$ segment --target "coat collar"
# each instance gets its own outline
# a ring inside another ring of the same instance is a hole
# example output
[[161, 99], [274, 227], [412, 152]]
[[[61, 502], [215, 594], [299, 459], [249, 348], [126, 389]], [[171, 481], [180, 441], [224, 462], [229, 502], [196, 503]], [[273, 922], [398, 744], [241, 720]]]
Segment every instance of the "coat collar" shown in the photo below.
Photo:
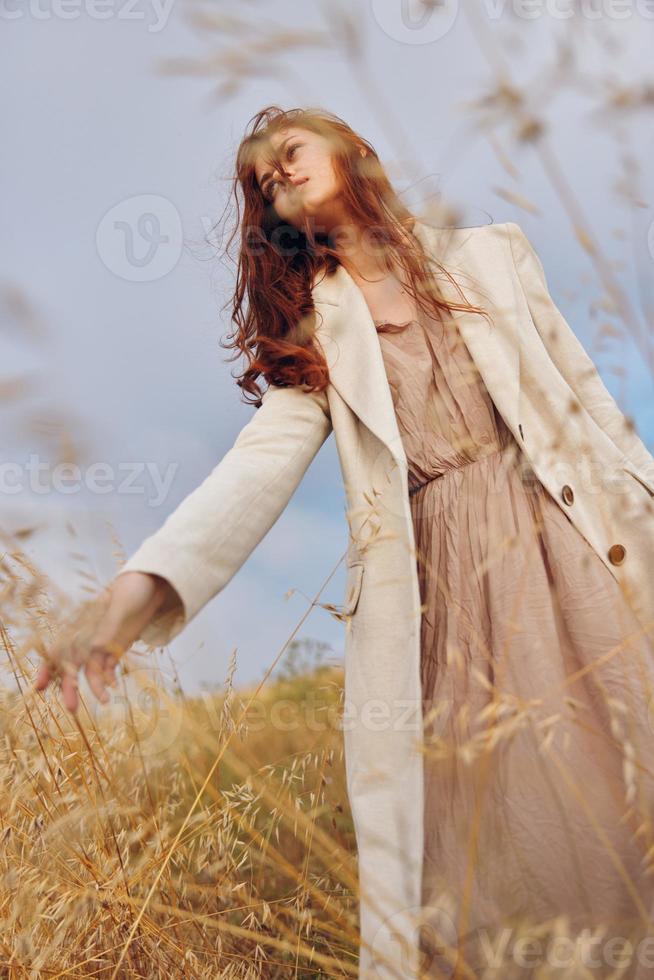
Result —
[[[465, 300], [446, 276], [437, 273], [441, 294], [447, 302], [467, 302], [485, 308], [493, 319], [492, 325], [478, 313], [454, 310], [452, 316], [493, 401], [515, 435], [518, 423], [519, 368], [515, 298], [512, 279], [501, 262], [502, 252], [489, 249], [488, 228], [434, 228], [417, 220], [413, 231], [428, 252], [442, 264], [462, 288]], [[387, 447], [400, 466], [406, 467], [407, 463], [375, 324], [362, 291], [343, 266], [339, 266], [333, 275], [316, 283], [311, 291], [319, 318], [315, 336], [321, 346], [328, 364], [331, 384], [356, 415]]]

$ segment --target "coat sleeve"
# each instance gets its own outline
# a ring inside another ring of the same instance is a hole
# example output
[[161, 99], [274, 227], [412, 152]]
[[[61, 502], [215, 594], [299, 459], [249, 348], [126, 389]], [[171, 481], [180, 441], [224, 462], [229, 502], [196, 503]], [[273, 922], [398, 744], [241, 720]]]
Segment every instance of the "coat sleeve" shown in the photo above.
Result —
[[185, 498], [154, 534], [145, 539], [118, 572], [139, 571], [159, 575], [173, 586], [181, 600], [171, 608], [162, 609], [141, 633], [141, 640], [152, 645], [166, 645], [177, 635], [210, 599], [224, 588], [279, 517], [295, 491], [309, 465], [332, 430], [328, 401], [326, 392], [309, 392], [300, 386], [282, 388], [270, 386], [262, 397], [262, 403], [250, 421], [242, 428], [233, 445], [200, 485]]
[[507, 224], [514, 263], [527, 300], [534, 324], [552, 360], [582, 405], [602, 430], [606, 433], [623, 456], [623, 462], [630, 463], [645, 476], [650, 484], [654, 485], [654, 459], [605, 386], [592, 360], [551, 297], [542, 263], [526, 235], [517, 223], [511, 222]]

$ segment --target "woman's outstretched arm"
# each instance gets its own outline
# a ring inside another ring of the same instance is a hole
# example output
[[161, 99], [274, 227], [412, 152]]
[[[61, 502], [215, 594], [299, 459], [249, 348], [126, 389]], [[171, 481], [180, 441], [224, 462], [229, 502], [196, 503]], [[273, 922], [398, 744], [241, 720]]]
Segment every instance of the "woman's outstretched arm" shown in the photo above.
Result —
[[184, 499], [156, 532], [145, 540], [121, 569], [118, 576], [130, 571], [139, 571], [158, 576], [167, 583], [166, 600], [139, 635], [147, 644], [162, 645], [171, 641], [212, 597], [224, 588], [282, 513], [310, 464], [333, 428], [326, 392], [309, 392], [298, 386], [283, 388], [271, 386], [263, 395], [261, 407], [241, 430], [233, 445], [202, 483]]
[[581, 404], [624, 456], [624, 462], [630, 462], [654, 484], [654, 459], [605, 386], [593, 361], [554, 302], [549, 291], [542, 263], [526, 235], [517, 223], [508, 222], [509, 240], [515, 264], [535, 326], [552, 360], [575, 394]]

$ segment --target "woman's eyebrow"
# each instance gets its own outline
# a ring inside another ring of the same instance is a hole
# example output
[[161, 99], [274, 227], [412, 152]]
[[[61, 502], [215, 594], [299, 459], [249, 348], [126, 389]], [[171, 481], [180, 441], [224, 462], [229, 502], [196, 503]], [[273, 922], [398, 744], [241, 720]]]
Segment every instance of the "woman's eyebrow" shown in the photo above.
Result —
[[[262, 176], [259, 183], [260, 189], [262, 189], [267, 179], [271, 177], [273, 172], [267, 170]], [[284, 139], [280, 145], [277, 152], [282, 152], [286, 144], [289, 140], [293, 138], [293, 134]]]

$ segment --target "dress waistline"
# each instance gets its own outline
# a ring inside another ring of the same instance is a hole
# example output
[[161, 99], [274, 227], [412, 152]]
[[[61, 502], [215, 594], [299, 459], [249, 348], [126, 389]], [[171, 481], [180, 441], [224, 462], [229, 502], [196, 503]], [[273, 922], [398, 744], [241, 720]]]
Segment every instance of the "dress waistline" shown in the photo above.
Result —
[[473, 459], [457, 465], [453, 465], [442, 473], [436, 475], [409, 489], [409, 497], [411, 497], [417, 492], [429, 484], [463, 468], [482, 461], [494, 456], [500, 455], [506, 452], [510, 448], [509, 444], [504, 446], [498, 446], [490, 452], [484, 454]]

